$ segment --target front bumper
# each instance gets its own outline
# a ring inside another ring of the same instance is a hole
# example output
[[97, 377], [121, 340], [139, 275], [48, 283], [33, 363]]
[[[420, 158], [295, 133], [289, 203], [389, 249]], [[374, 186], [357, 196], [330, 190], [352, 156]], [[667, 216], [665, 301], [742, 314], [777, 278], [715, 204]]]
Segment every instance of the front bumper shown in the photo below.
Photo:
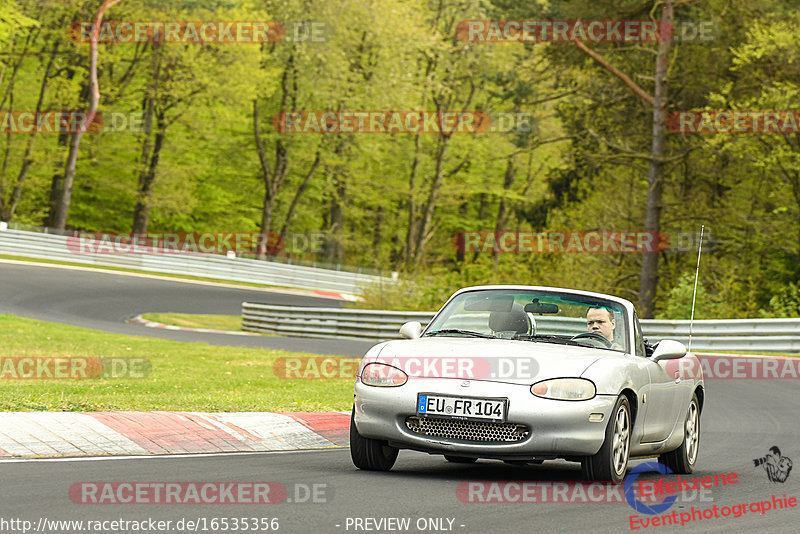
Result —
[[[605, 430], [616, 400], [616, 396], [600, 395], [585, 401], [559, 401], [540, 398], [531, 394], [529, 386], [486, 381], [472, 380], [466, 388], [459, 379], [444, 379], [410, 378], [404, 386], [383, 388], [364, 385], [357, 379], [355, 387], [355, 422], [358, 432], [365, 437], [390, 441], [393, 446], [433, 453], [516, 460], [552, 458], [565, 458], [592, 455], [598, 452], [605, 438]], [[513, 442], [483, 442], [443, 437], [422, 435], [409, 429], [406, 424], [407, 418], [417, 416], [417, 393], [432, 393], [470, 397], [508, 398], [507, 422], [526, 426], [529, 432], [524, 438]], [[602, 419], [597, 415], [590, 421], [590, 414], [602, 414]]]

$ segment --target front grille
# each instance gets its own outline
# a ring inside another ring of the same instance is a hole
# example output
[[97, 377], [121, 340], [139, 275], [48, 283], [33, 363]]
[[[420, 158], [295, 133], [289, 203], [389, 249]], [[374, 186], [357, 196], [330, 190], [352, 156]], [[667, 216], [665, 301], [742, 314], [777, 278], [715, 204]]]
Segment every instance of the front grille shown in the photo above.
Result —
[[407, 428], [417, 434], [433, 437], [456, 439], [466, 441], [485, 443], [505, 443], [523, 441], [530, 433], [527, 426], [513, 423], [502, 423], [423, 417], [410, 416], [405, 421]]

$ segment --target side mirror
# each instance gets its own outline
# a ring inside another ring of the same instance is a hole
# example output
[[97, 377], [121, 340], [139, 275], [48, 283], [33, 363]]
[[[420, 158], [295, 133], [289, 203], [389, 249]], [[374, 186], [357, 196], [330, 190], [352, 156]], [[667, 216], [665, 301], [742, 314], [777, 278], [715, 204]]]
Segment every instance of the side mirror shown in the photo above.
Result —
[[657, 362], [661, 360], [668, 360], [681, 358], [686, 355], [687, 351], [686, 347], [680, 342], [672, 340], [662, 340], [657, 345], [651, 357], [653, 361]]
[[414, 339], [419, 338], [422, 330], [421, 323], [416, 321], [404, 323], [399, 330], [401, 337], [408, 339]]

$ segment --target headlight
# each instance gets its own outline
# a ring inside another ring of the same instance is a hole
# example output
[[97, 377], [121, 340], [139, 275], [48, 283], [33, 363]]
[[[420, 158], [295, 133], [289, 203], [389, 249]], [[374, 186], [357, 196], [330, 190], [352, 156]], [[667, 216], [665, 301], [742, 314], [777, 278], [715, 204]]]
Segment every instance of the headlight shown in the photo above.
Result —
[[396, 387], [405, 384], [408, 378], [407, 374], [401, 370], [392, 366], [381, 363], [370, 363], [365, 366], [361, 373], [361, 382], [367, 385], [382, 387]]
[[540, 397], [557, 400], [587, 400], [593, 398], [596, 393], [596, 389], [593, 383], [589, 380], [577, 378], [561, 378], [542, 381], [531, 386], [531, 393]]

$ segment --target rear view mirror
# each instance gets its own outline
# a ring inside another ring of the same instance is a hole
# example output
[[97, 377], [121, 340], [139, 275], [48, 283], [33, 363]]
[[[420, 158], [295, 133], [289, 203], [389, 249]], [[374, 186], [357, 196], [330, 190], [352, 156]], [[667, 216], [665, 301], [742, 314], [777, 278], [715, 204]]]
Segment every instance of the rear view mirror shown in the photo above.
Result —
[[538, 299], [534, 299], [532, 302], [525, 305], [524, 310], [526, 313], [541, 314], [554, 314], [559, 312], [559, 308], [556, 304], [548, 303], [540, 303]]
[[420, 322], [413, 321], [404, 323], [399, 330], [401, 337], [408, 339], [414, 339], [419, 338], [422, 330]]

